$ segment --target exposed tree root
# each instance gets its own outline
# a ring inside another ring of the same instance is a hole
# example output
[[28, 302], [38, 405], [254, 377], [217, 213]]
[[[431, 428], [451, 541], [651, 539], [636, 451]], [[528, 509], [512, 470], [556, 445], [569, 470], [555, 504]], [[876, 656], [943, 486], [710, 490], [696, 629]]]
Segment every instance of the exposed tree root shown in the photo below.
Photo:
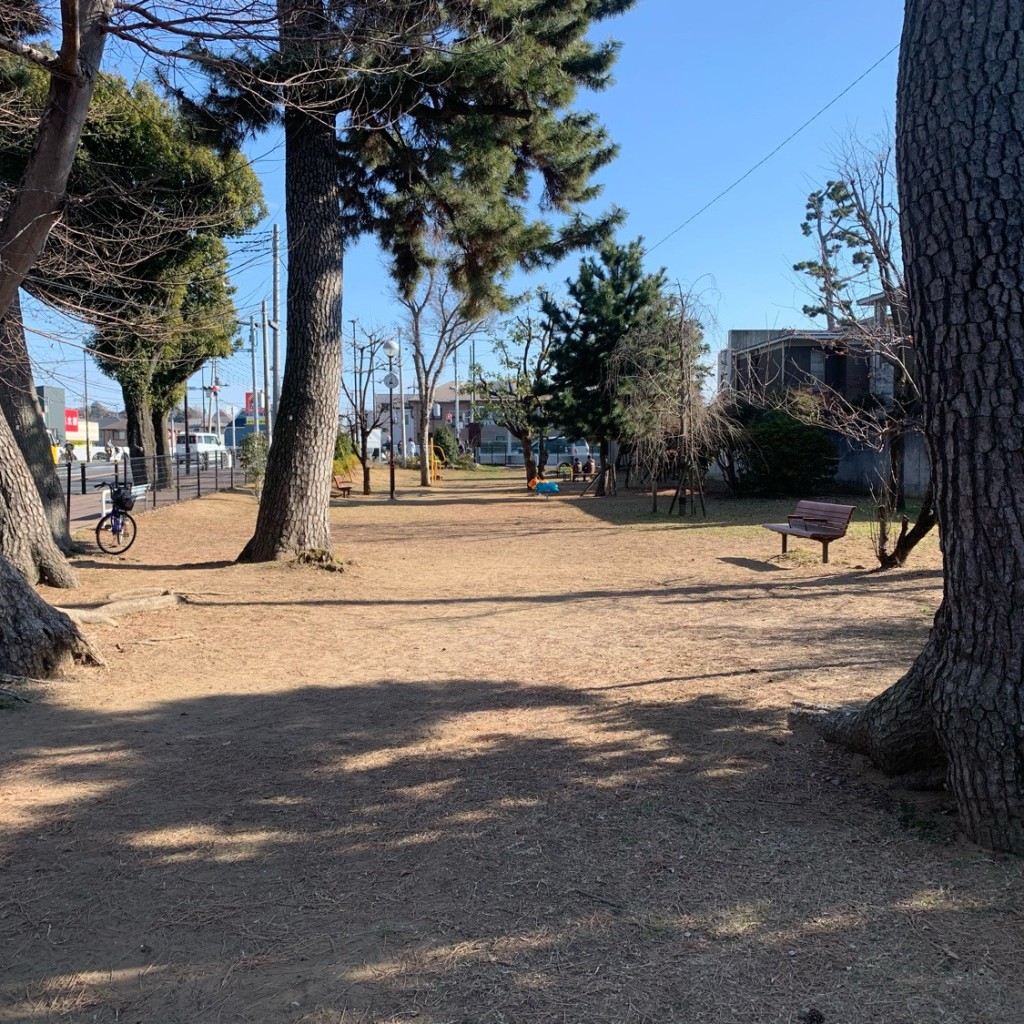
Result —
[[320, 549], [314, 549], [300, 553], [293, 559], [292, 564], [298, 566], [309, 566], [326, 571], [337, 572], [344, 572], [344, 564], [336, 559], [331, 551]]
[[926, 774], [930, 779], [945, 771], [947, 759], [940, 745], [926, 682], [936, 671], [934, 661], [936, 646], [933, 638], [906, 675], [891, 687], [860, 708], [831, 708], [807, 707], [794, 709], [789, 716], [791, 725], [812, 724], [825, 740], [866, 756], [884, 773], [897, 776]]
[[184, 602], [184, 597], [170, 592], [163, 592], [153, 596], [129, 598], [112, 601], [98, 607], [90, 608], [76, 608], [62, 607], [58, 609], [77, 623], [98, 623], [116, 625], [117, 621], [113, 616], [135, 612], [157, 610], [175, 607]]

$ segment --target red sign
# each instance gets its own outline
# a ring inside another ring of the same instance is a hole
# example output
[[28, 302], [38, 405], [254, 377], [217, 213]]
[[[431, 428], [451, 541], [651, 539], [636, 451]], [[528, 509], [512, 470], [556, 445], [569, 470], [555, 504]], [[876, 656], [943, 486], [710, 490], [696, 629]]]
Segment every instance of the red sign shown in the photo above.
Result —
[[79, 428], [79, 414], [77, 409], [65, 409], [65, 431], [78, 433]]
[[[247, 415], [253, 415], [254, 409], [253, 392], [245, 392], [245, 411]], [[263, 407], [258, 410], [261, 414], [265, 411]], [[262, 390], [259, 394], [263, 394]]]

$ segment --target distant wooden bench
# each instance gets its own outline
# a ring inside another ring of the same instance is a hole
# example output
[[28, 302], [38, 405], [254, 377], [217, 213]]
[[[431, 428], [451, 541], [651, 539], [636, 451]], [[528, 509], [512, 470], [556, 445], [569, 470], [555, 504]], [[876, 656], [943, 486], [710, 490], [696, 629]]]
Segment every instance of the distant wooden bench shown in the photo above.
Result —
[[346, 498], [350, 497], [353, 485], [353, 481], [349, 479], [345, 479], [335, 474], [332, 479], [332, 488], [339, 493], [342, 498]]
[[818, 541], [822, 544], [822, 564], [828, 564], [828, 548], [831, 541], [844, 537], [856, 506], [823, 503], [810, 501], [801, 501], [797, 504], [795, 512], [787, 517], [788, 523], [762, 524], [764, 528], [780, 533], [782, 537], [782, 553], [786, 553], [788, 536], [801, 537]]

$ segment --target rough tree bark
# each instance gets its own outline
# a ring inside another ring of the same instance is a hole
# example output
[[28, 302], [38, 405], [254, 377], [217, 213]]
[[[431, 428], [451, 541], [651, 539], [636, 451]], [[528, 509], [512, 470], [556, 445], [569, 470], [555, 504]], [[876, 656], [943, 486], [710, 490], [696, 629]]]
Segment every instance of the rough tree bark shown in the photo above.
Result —
[[122, 387], [123, 398], [125, 402], [127, 439], [132, 472], [133, 483], [140, 484], [151, 483], [149, 457], [157, 451], [154, 427], [154, 414], [147, 386], [138, 389]]
[[57, 675], [76, 661], [98, 664], [99, 660], [75, 624], [67, 615], [43, 601], [10, 562], [0, 554], [0, 672], [10, 675], [37, 678], [47, 678]]
[[11, 562], [30, 584], [43, 583], [57, 587], [72, 588], [78, 585], [74, 572], [53, 539], [37, 489], [5, 416], [0, 415], [0, 553]]
[[0, 317], [6, 315], [26, 275], [39, 258], [53, 225], [61, 215], [65, 191], [103, 55], [113, 0], [61, 0], [62, 45], [55, 57], [40, 53], [34, 61], [50, 72], [49, 92], [40, 122], [35, 144], [20, 185], [0, 224]]
[[66, 555], [79, 548], [70, 537], [65, 495], [55, 469], [50, 440], [36, 394], [31, 365], [26, 347], [19, 299], [17, 294], [6, 315], [0, 322], [0, 409], [6, 418], [36, 486], [48, 525], [55, 543]]
[[152, 427], [154, 434], [154, 449], [156, 456], [156, 464], [155, 478], [147, 482], [157, 488], [165, 488], [171, 486], [172, 480], [172, 459], [175, 454], [170, 441], [170, 419], [168, 410], [158, 411], [154, 409], [151, 416]]
[[[343, 233], [339, 207], [334, 118], [324, 110], [304, 110], [295, 105], [284, 109], [286, 218], [288, 245], [287, 315], [288, 331], [285, 372], [255, 532], [239, 556], [241, 562], [267, 561], [297, 555], [313, 555], [320, 558], [333, 552], [328, 515], [341, 369], [341, 313]], [[317, 3], [282, 1], [278, 12], [287, 51], [289, 38], [301, 39], [305, 25], [318, 25]]]
[[870, 754], [885, 769], [901, 772], [943, 763], [968, 836], [995, 849], [1024, 853], [1024, 447], [1024, 104], [1024, 7], [1016, 0], [907, 0], [898, 85], [897, 157], [909, 302], [920, 359], [921, 383], [945, 570], [944, 593], [930, 640], [906, 676], [859, 713], [832, 717], [828, 735]]
[[[418, 429], [420, 449], [420, 486], [426, 487], [431, 485], [429, 470], [429, 463], [431, 452], [431, 442], [429, 422], [430, 404], [421, 400], [418, 418]], [[431, 392], [431, 402], [434, 394]]]

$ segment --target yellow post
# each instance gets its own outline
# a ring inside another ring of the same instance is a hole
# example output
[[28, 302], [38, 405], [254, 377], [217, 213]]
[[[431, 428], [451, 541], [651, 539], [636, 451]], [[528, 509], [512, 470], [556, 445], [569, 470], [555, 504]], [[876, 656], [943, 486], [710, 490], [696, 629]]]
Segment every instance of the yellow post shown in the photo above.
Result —
[[429, 478], [432, 483], [440, 480], [441, 476], [440, 469], [442, 464], [441, 451], [437, 446], [431, 444], [429, 456]]

